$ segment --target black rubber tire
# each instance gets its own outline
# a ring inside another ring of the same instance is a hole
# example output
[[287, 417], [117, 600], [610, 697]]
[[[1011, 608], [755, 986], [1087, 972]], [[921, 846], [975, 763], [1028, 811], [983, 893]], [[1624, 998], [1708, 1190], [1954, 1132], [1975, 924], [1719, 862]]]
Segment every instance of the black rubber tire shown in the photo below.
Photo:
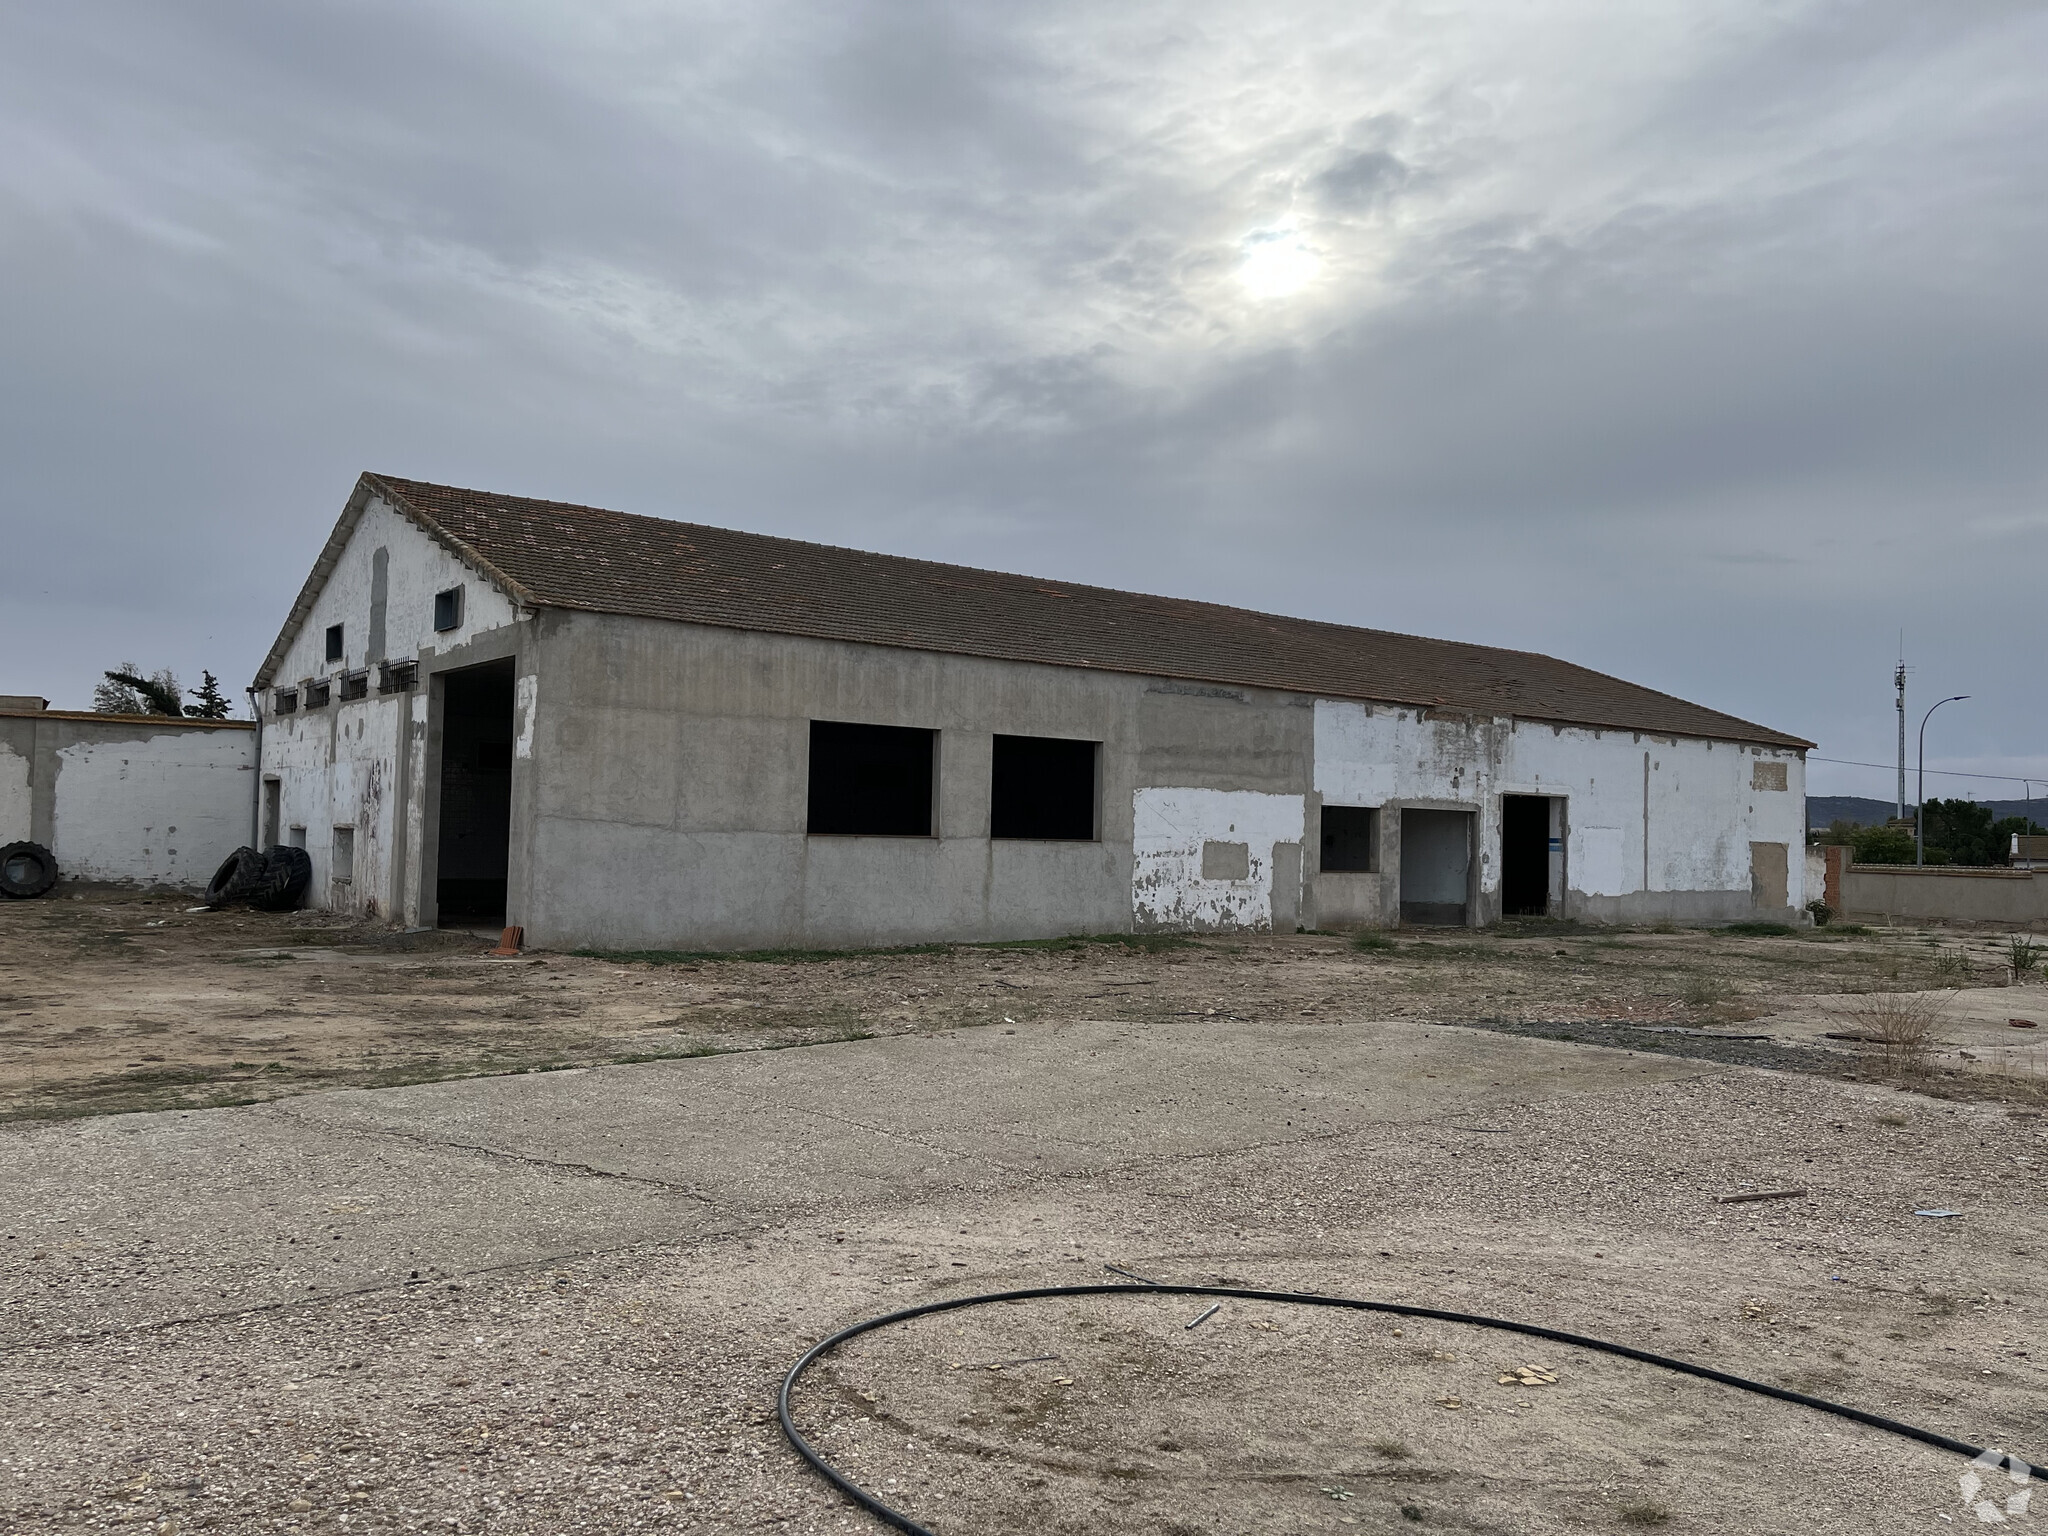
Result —
[[17, 841], [0, 848], [0, 896], [18, 899], [28, 899], [43, 895], [56, 884], [59, 868], [50, 850], [32, 841]]
[[252, 889], [262, 877], [265, 867], [264, 857], [256, 849], [245, 846], [234, 850], [216, 871], [206, 890], [205, 900], [208, 907], [221, 908], [247, 900]]
[[272, 846], [266, 856], [262, 874], [251, 889], [247, 898], [251, 905], [263, 910], [276, 911], [296, 910], [302, 902], [311, 880], [312, 868], [310, 858], [304, 849], [286, 845]]

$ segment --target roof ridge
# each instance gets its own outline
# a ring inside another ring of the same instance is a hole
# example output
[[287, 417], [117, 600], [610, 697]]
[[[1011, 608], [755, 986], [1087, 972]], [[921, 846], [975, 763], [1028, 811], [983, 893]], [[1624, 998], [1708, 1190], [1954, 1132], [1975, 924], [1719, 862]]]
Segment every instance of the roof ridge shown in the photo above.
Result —
[[[367, 471], [361, 478], [528, 606], [557, 607], [937, 651], [1164, 676], [1611, 729], [1808, 747], [1803, 739], [1544, 653], [1284, 614], [1164, 593], [1146, 593], [536, 497], [524, 497]], [[1048, 597], [1075, 605], [1049, 613]]]

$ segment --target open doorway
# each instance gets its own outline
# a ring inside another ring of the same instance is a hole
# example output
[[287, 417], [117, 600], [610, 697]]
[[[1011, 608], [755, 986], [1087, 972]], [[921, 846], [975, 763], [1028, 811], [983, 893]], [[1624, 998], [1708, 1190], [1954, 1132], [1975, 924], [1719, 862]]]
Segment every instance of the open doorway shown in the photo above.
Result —
[[1468, 922], [1468, 890], [1473, 812], [1404, 808], [1401, 814], [1400, 911], [1402, 923], [1461, 926]]
[[510, 659], [444, 674], [436, 879], [437, 916], [441, 926], [499, 927], [505, 923], [509, 857], [512, 757], [514, 730], [514, 666]]
[[1552, 800], [1548, 796], [1506, 795], [1502, 799], [1501, 866], [1502, 911], [1504, 916], [1545, 916], [1550, 912]]

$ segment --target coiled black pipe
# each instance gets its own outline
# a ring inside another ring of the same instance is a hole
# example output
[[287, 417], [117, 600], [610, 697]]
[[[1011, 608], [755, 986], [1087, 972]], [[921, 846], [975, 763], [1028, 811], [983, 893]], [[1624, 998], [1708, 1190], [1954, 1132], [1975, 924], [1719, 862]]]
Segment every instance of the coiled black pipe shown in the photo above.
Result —
[[[785, 1437], [810, 1466], [857, 1505], [908, 1536], [937, 1536], [934, 1532], [855, 1483], [814, 1448], [795, 1427], [790, 1407], [793, 1388], [812, 1364], [847, 1340], [877, 1329], [929, 1315], [1002, 1302], [1110, 1294], [1177, 1295], [1245, 1300], [1381, 1313], [1502, 1330], [1629, 1359], [1841, 1417], [1975, 1460], [1987, 1454], [1986, 1448], [1856, 1408], [1624, 1345], [1536, 1325], [1408, 1304], [1315, 1294], [1145, 1281], [1028, 1288], [945, 1299], [868, 1318], [845, 1327], [807, 1350], [786, 1373], [778, 1397], [779, 1420]], [[2042, 1473], [2021, 1457], [2005, 1454], [1985, 1464], [2042, 1479]]]

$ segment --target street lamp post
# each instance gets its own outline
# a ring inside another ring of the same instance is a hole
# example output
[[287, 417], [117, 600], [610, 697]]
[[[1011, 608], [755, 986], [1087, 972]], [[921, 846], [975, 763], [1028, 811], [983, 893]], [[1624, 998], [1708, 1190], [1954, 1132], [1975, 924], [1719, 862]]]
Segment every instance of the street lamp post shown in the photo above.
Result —
[[1920, 727], [1918, 743], [1918, 804], [1916, 808], [1916, 866], [1924, 866], [1925, 805], [1926, 801], [1924, 790], [1924, 747], [1926, 726], [1933, 713], [1945, 703], [1965, 700], [1972, 696], [1951, 696], [1938, 701], [1927, 710]]

